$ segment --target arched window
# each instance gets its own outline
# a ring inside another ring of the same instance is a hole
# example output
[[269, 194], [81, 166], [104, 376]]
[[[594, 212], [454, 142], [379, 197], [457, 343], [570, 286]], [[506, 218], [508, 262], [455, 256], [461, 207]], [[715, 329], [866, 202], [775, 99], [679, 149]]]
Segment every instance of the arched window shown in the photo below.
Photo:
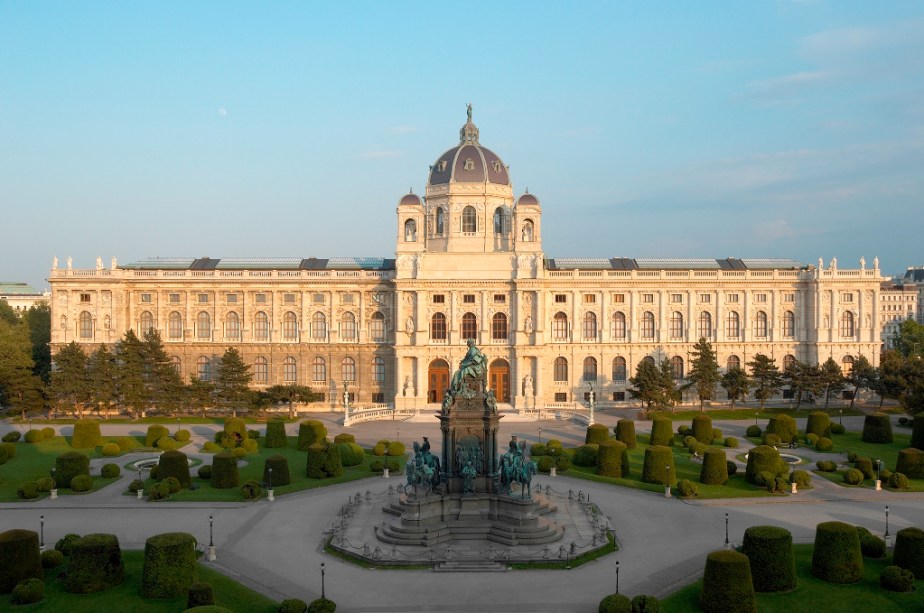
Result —
[[510, 231], [509, 216], [504, 211], [502, 207], [497, 207], [494, 212], [494, 233], [497, 235], [507, 235]]
[[265, 357], [257, 357], [254, 362], [254, 382], [260, 384], [266, 384], [268, 381], [268, 363]]
[[643, 362], [647, 362], [651, 365], [656, 365], [656, 363], [654, 357], [650, 356], [645, 356], [642, 360]]
[[612, 330], [613, 338], [619, 340], [624, 340], [626, 337], [626, 315], [620, 311], [613, 314], [613, 328]]
[[240, 319], [238, 314], [232, 311], [226, 314], [225, 325], [225, 337], [228, 339], [238, 339], [240, 336]]
[[326, 339], [327, 335], [326, 316], [321, 312], [316, 312], [312, 317], [312, 323], [311, 334], [313, 339], [322, 341]]
[[384, 314], [378, 311], [372, 314], [370, 325], [370, 337], [373, 342], [384, 342], [386, 333], [385, 318]]
[[521, 237], [524, 242], [529, 242], [533, 241], [534, 231], [534, 225], [532, 221], [528, 219], [524, 221], [522, 229]]
[[258, 340], [268, 340], [269, 336], [269, 327], [267, 313], [260, 311], [255, 314], [253, 339]]
[[568, 382], [568, 362], [566, 358], [562, 357], [557, 357], [554, 362], [554, 382]]
[[726, 320], [726, 336], [730, 338], [737, 338], [740, 334], [740, 318], [737, 312], [733, 311], [728, 313]]
[[849, 355], [842, 357], [842, 362], [841, 367], [842, 373], [846, 378], [851, 374], [854, 367], [854, 358]]
[[844, 338], [851, 338], [855, 336], [855, 332], [854, 317], [853, 313], [849, 311], [845, 311], [842, 315], [840, 321], [840, 335]]
[[683, 380], [684, 376], [684, 360], [679, 356], [675, 356], [671, 358], [671, 364], [672, 376], [675, 381]]
[[568, 317], [564, 312], [558, 311], [553, 318], [553, 340], [568, 340]]
[[506, 313], [496, 313], [492, 318], [492, 340], [507, 340], [508, 336], [508, 325]]
[[477, 214], [475, 208], [471, 206], [467, 206], [463, 209], [462, 216], [462, 231], [465, 233], [475, 233], [477, 230]]
[[783, 367], [783, 373], [795, 366], [796, 361], [795, 357], [788, 353], [783, 359], [782, 363]]
[[148, 311], [143, 311], [140, 316], [140, 330], [141, 336], [153, 330], [154, 326], [154, 319], [152, 314]]
[[586, 382], [595, 382], [597, 379], [597, 360], [592, 357], [586, 357], [583, 362], [583, 380]]
[[297, 363], [294, 357], [289, 356], [284, 359], [283, 364], [283, 381], [286, 383], [297, 383]]
[[385, 362], [381, 357], [375, 356], [372, 361], [372, 369], [373, 381], [376, 383], [381, 384], [385, 382]]
[[90, 313], [86, 311], [82, 311], [79, 316], [79, 334], [81, 338], [88, 339], [93, 338], [93, 319]]
[[356, 382], [356, 367], [355, 360], [350, 357], [344, 357], [341, 363], [341, 379], [345, 382]]
[[351, 341], [356, 340], [357, 332], [355, 315], [351, 312], [348, 311], [343, 314], [341, 320], [341, 331], [340, 329], [341, 340]]
[[313, 360], [312, 365], [312, 380], [315, 382], [327, 382], [327, 375], [326, 362], [324, 358], [320, 356], [316, 356]]
[[655, 320], [653, 312], [646, 312], [642, 315], [641, 324], [641, 338], [650, 340], [655, 338]]
[[168, 337], [171, 339], [181, 339], [183, 335], [183, 324], [182, 315], [176, 311], [172, 311], [168, 317]]
[[197, 376], [199, 380], [207, 382], [211, 380], [211, 363], [208, 357], [202, 356], [197, 359]]
[[294, 341], [298, 339], [298, 322], [296, 314], [290, 311], [284, 314], [283, 321], [283, 340]]
[[445, 225], [445, 221], [444, 216], [445, 216], [444, 209], [441, 207], [436, 209], [436, 223], [435, 234], [440, 236], [444, 234]]
[[182, 366], [181, 359], [177, 356], [171, 356], [171, 364], [173, 367], [176, 374], [182, 376]]
[[614, 382], [623, 383], [627, 380], [627, 364], [625, 358], [621, 357], [617, 357], [613, 360], [612, 377]]
[[726, 370], [738, 369], [741, 368], [741, 363], [740, 358], [736, 355], [732, 355], [728, 357], [726, 364]]
[[477, 339], [477, 318], [475, 314], [467, 311], [462, 317], [461, 332], [461, 337], [463, 341], [467, 341], [469, 339]]
[[202, 339], [209, 339], [211, 336], [211, 321], [210, 314], [205, 311], [201, 311], [197, 317], [197, 338]]
[[597, 337], [597, 318], [595, 313], [591, 312], [587, 312], [584, 314], [582, 330], [584, 340], [595, 340]]
[[709, 339], [712, 337], [712, 318], [711, 313], [703, 311], [699, 314], [698, 321], [698, 337]]
[[436, 341], [445, 341], [447, 338], [447, 330], [446, 317], [443, 313], [437, 312], [431, 317], [430, 332], [430, 339]]
[[683, 316], [678, 310], [671, 313], [670, 322], [670, 337], [673, 339], [682, 339], [683, 335]]
[[761, 338], [766, 337], [768, 333], [768, 327], [767, 322], [768, 320], [766, 312], [762, 311], [757, 311], [754, 323], [754, 332], [756, 337]]
[[408, 219], [404, 225], [404, 238], [405, 242], [416, 242], [416, 222], [412, 219]]
[[794, 324], [795, 320], [793, 311], [788, 310], [783, 313], [782, 324], [782, 335], [785, 337], [790, 338], [794, 336]]

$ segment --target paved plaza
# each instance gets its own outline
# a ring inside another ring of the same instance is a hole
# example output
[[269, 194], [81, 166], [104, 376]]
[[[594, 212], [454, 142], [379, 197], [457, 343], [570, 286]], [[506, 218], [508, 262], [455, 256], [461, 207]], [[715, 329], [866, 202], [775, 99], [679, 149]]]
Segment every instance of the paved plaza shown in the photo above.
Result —
[[[34, 502], [0, 504], [3, 530], [14, 527], [38, 530], [39, 515], [45, 515], [45, 541], [52, 544], [66, 533], [116, 533], [123, 548], [142, 548], [147, 537], [165, 531], [189, 531], [206, 545], [209, 538], [209, 515], [213, 515], [218, 569], [276, 600], [293, 597], [309, 601], [320, 596], [320, 563], [326, 564], [326, 593], [343, 612], [461, 611], [524, 612], [596, 612], [600, 598], [616, 590], [616, 560], [620, 561], [620, 593], [665, 595], [700, 576], [707, 552], [724, 546], [726, 511], [729, 515], [730, 541], [739, 543], [746, 527], [772, 523], [790, 530], [796, 542], [811, 542], [818, 522], [835, 520], [861, 524], [881, 535], [885, 529], [884, 505], [890, 505], [890, 533], [910, 525], [924, 526], [924, 494], [901, 494], [842, 488], [822, 478], [813, 479], [814, 489], [787, 497], [691, 501], [564, 476], [538, 476], [535, 481], [559, 491], [575, 490], [591, 496], [616, 529], [620, 551], [569, 571], [517, 571], [494, 573], [437, 573], [426, 570], [365, 569], [322, 553], [325, 534], [341, 505], [358, 492], [380, 492], [404, 478], [372, 478], [250, 503], [151, 503], [122, 495], [134, 474], [128, 473], [116, 483], [94, 494]], [[428, 435], [438, 453], [438, 421], [424, 414], [408, 421], [369, 422], [348, 429], [364, 447], [386, 437], [409, 443]], [[514, 435], [531, 443], [541, 439], [558, 438], [566, 445], [583, 444], [585, 426], [565, 420], [521, 421], [509, 415], [501, 421], [501, 441]], [[148, 424], [103, 424], [103, 435], [143, 434]], [[198, 448], [220, 426], [192, 424], [193, 447]], [[747, 422], [714, 422], [725, 434], [742, 438]], [[331, 436], [343, 431], [341, 415], [324, 414], [315, 416], [325, 422]], [[597, 422], [612, 426], [627, 412], [610, 410], [597, 412]], [[862, 428], [862, 417], [843, 418], [849, 429]], [[647, 432], [651, 422], [636, 422], [639, 432]], [[58, 426], [59, 433], [69, 434], [71, 426]], [[295, 434], [298, 424], [289, 424], [289, 434]], [[0, 434], [12, 428], [2, 422]], [[809, 457], [804, 448], [797, 453]]]

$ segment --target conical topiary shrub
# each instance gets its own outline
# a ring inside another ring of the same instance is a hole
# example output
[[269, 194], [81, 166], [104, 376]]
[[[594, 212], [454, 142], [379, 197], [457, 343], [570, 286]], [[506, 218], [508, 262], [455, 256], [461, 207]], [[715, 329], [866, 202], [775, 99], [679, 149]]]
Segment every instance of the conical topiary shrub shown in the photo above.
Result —
[[724, 485], [728, 480], [728, 468], [725, 452], [721, 449], [712, 447], [706, 449], [700, 473], [700, 482], [705, 484], [716, 485]]
[[607, 426], [600, 424], [594, 424], [586, 427], [585, 440], [585, 444], [599, 444], [608, 440], [609, 440], [609, 432]]
[[826, 413], [821, 411], [813, 411], [808, 415], [805, 433], [807, 437], [808, 434], [814, 434], [821, 438], [831, 438], [830, 416]]
[[248, 438], [246, 424], [243, 418], [237, 417], [231, 417], [225, 419], [223, 426], [223, 430], [225, 434], [233, 438], [236, 444], [239, 445]]
[[212, 585], [206, 582], [195, 582], [190, 585], [188, 589], [186, 610], [196, 607], [202, 607], [214, 604], [214, 593]]
[[642, 478], [644, 482], [664, 485], [676, 482], [673, 454], [670, 448], [663, 446], [651, 446], [645, 450]]
[[618, 478], [622, 476], [622, 453], [626, 448], [625, 444], [620, 441], [609, 439], [599, 444], [597, 455], [596, 474], [609, 477]]
[[812, 562], [812, 574], [820, 579], [833, 583], [844, 584], [855, 583], [861, 580], [863, 572], [863, 562], [858, 531], [854, 526], [841, 522], [834, 521], [817, 524]]
[[776, 476], [779, 473], [781, 464], [781, 458], [778, 450], [770, 446], [762, 445], [755, 447], [749, 451], [748, 456], [745, 478], [748, 483], [756, 483], [756, 477], [759, 472], [769, 472]]
[[750, 567], [754, 590], [758, 592], [787, 592], [796, 588], [796, 571], [791, 532], [783, 528], [774, 526], [751, 526], [745, 530], [741, 551], [749, 558]]
[[81, 419], [75, 422], [71, 444], [74, 449], [91, 449], [103, 444], [99, 423], [97, 420]]
[[218, 489], [227, 489], [239, 486], [239, 474], [236, 456], [231, 452], [225, 451], [217, 454], [213, 457], [212, 468], [212, 472], [210, 482], [212, 487]]
[[158, 465], [158, 479], [161, 480], [171, 477], [175, 477], [183, 488], [188, 488], [191, 482], [188, 456], [183, 452], [176, 450], [169, 450], [162, 453], [159, 458]]
[[299, 424], [299, 429], [297, 446], [300, 451], [307, 451], [310, 446], [325, 440], [327, 435], [326, 428], [323, 423], [317, 420], [305, 420]]
[[893, 436], [890, 418], [887, 414], [877, 412], [865, 416], [863, 430], [861, 439], [865, 442], [880, 444], [889, 444], [893, 442]]
[[650, 438], [650, 445], [669, 446], [673, 446], [674, 440], [674, 434], [671, 420], [663, 417], [659, 417], [652, 420], [652, 426]]
[[69, 488], [72, 480], [75, 476], [82, 475], [89, 475], [89, 457], [82, 453], [78, 452], [67, 452], [60, 455], [56, 458], [54, 475], [56, 483], [56, 487], [65, 488]]
[[169, 432], [165, 426], [157, 424], [153, 424], [148, 427], [145, 438], [145, 447], [156, 447], [157, 441], [164, 437], [169, 436]]
[[916, 579], [924, 579], [924, 531], [915, 527], [910, 527], [899, 530], [896, 534], [893, 555], [893, 564], [914, 573]]
[[71, 548], [70, 559], [67, 571], [65, 588], [67, 592], [79, 594], [102, 591], [122, 584], [124, 580], [124, 567], [121, 555], [121, 551], [117, 537], [111, 534], [89, 534], [74, 542]]
[[765, 434], [771, 433], [779, 436], [781, 442], [787, 444], [797, 439], [797, 425], [795, 419], [788, 415], [782, 414], [778, 414], [771, 417], [765, 430]]
[[699, 601], [700, 608], [707, 613], [757, 613], [756, 598], [753, 586], [748, 556], [732, 550], [720, 550], [708, 553], [703, 579], [703, 586]]
[[264, 482], [268, 483], [270, 488], [288, 485], [290, 484], [290, 473], [287, 459], [283, 456], [279, 455], [275, 455], [267, 458], [264, 465], [264, 474], [263, 478]]
[[712, 444], [713, 436], [712, 420], [710, 416], [703, 413], [701, 413], [694, 416], [692, 420], [692, 436], [702, 443], [707, 444]]
[[0, 533], [0, 594], [8, 594], [12, 592], [17, 583], [25, 579], [34, 578], [44, 580], [44, 572], [42, 567], [39, 543], [39, 535], [34, 531], [18, 529], [12, 529]]
[[924, 450], [924, 413], [919, 413], [914, 416], [912, 423], [911, 447], [921, 450]]
[[907, 478], [916, 479], [920, 479], [924, 478], [924, 451], [914, 448], [906, 448], [899, 451], [895, 472], [904, 474]]
[[287, 445], [287, 440], [285, 426], [285, 422], [278, 419], [270, 419], [267, 423], [264, 447], [269, 448], [285, 448]]
[[624, 443], [628, 449], [635, 449], [637, 446], [637, 440], [634, 421], [630, 419], [622, 418], [617, 423], [614, 429], [615, 434], [617, 439]]
[[140, 592], [143, 597], [159, 599], [174, 598], [185, 595], [192, 584], [198, 581], [198, 572], [195, 546], [197, 541], [191, 534], [177, 532], [156, 535], [148, 538], [145, 545], [142, 579]]

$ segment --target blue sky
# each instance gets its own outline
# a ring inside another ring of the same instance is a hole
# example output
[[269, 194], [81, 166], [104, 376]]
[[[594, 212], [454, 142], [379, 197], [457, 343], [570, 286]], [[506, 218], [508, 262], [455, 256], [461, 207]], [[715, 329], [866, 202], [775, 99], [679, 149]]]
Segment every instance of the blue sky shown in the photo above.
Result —
[[924, 264], [921, 242], [924, 193], [924, 3], [916, 2], [777, 1], [719, 2], [267, 2], [57, 2], [0, 0], [0, 279], [43, 286], [53, 257], [73, 257], [75, 267], [93, 267], [97, 256], [126, 262], [149, 256], [394, 256], [396, 201], [411, 187], [422, 193], [429, 164], [456, 142], [470, 101], [483, 142], [509, 164], [517, 195], [529, 188], [544, 204], [544, 248], [548, 257], [789, 257], [808, 263], [837, 256], [842, 269], [877, 256], [887, 274]]

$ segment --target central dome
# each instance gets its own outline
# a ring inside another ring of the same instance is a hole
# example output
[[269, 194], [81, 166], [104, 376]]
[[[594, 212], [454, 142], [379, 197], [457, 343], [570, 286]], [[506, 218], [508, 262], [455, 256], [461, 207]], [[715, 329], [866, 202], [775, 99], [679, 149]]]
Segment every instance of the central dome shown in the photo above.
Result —
[[501, 185], [510, 185], [508, 169], [499, 156], [492, 151], [480, 145], [478, 138], [479, 134], [478, 129], [471, 120], [471, 109], [469, 105], [468, 121], [460, 131], [460, 141], [459, 145], [443, 153], [431, 167], [428, 181], [428, 185], [441, 185], [451, 183], [489, 183]]

